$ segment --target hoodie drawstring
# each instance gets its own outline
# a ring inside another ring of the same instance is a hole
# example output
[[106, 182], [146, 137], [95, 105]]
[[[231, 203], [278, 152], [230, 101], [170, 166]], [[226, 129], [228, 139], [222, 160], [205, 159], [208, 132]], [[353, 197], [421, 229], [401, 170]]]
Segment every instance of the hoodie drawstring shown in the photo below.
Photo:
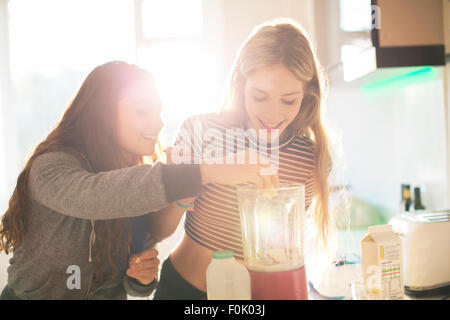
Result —
[[89, 246], [89, 262], [92, 262], [92, 249], [93, 245], [95, 242], [95, 231], [94, 220], [91, 220], [92, 230], [91, 230]]
[[[92, 227], [90, 236], [89, 247], [89, 256], [88, 261], [91, 262], [92, 262], [92, 252], [93, 246], [95, 242], [95, 231], [94, 220], [91, 219], [91, 225]], [[90, 163], [83, 153], [82, 152], [78, 152], [84, 160], [86, 163], [86, 164], [91, 172], [95, 172], [94, 171]]]

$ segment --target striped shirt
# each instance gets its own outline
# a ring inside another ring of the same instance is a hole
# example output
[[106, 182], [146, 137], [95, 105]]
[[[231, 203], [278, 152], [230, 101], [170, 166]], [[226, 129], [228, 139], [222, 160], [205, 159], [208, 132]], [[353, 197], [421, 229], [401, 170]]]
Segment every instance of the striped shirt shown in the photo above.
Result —
[[[237, 186], [223, 185], [212, 183], [204, 186], [204, 192], [195, 201], [193, 211], [186, 212], [185, 225], [185, 231], [187, 235], [202, 246], [212, 250], [232, 250], [237, 259], [243, 259], [241, 224], [236, 190]], [[198, 161], [216, 155], [220, 156], [239, 151], [236, 144], [239, 139], [232, 136], [230, 129], [241, 129], [239, 128], [227, 128], [220, 115], [211, 113], [191, 117], [183, 123], [176, 140], [175, 145], [182, 146], [184, 150], [189, 150], [192, 155], [186, 155], [189, 160], [191, 156]], [[267, 156], [277, 154], [278, 164], [278, 173], [281, 185], [296, 183], [305, 184], [305, 212], [309, 207], [313, 197], [313, 179], [314, 157], [313, 143], [309, 138], [302, 136], [296, 136], [275, 147], [268, 146]], [[245, 135], [245, 147], [256, 148], [257, 144], [251, 135]], [[233, 145], [227, 141], [234, 141]]]

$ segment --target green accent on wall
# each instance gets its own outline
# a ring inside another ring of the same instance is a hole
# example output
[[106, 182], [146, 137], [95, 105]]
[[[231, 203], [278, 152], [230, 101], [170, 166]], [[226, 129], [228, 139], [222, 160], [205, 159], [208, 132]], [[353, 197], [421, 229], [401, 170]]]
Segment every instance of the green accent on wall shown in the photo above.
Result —
[[430, 66], [420, 67], [408, 68], [405, 71], [404, 68], [400, 68], [396, 74], [381, 79], [377, 79], [372, 81], [367, 82], [361, 86], [364, 91], [388, 89], [403, 87], [414, 84], [430, 80], [435, 79], [437, 74], [436, 70]]

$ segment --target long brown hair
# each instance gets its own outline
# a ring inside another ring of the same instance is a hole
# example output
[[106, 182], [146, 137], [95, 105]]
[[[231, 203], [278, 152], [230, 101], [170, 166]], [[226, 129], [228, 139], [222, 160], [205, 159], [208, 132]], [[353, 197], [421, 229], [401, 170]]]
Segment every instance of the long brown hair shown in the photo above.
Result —
[[[0, 249], [8, 253], [19, 247], [27, 230], [27, 224], [29, 216], [28, 207], [28, 189], [27, 184], [30, 168], [34, 159], [44, 153], [56, 150], [70, 152], [81, 160], [87, 162], [88, 170], [95, 173], [122, 168], [147, 162], [143, 156], [137, 156], [133, 159], [125, 155], [118, 143], [116, 132], [117, 105], [123, 91], [127, 88], [137, 84], [137, 82], [146, 81], [151, 84], [153, 79], [148, 72], [134, 65], [118, 61], [112, 61], [96, 67], [85, 79], [76, 95], [67, 108], [61, 120], [42, 143], [37, 146], [17, 179], [17, 184], [9, 203], [9, 207], [3, 217], [0, 226]], [[131, 226], [128, 218], [95, 221], [96, 239], [94, 249], [94, 260], [97, 280], [113, 275], [117, 272], [117, 263], [127, 263], [128, 250], [131, 239]]]
[[312, 48], [306, 33], [300, 25], [289, 19], [276, 19], [257, 26], [240, 49], [233, 66], [222, 112], [231, 123], [237, 124], [247, 119], [245, 104], [244, 90], [246, 78], [250, 73], [259, 68], [279, 63], [284, 64], [297, 78], [305, 83], [305, 94], [298, 114], [285, 130], [280, 138], [282, 140], [288, 135], [302, 135], [308, 137], [314, 142], [315, 168], [314, 176], [315, 180], [313, 210], [318, 233], [317, 244], [327, 247], [329, 236], [335, 227], [328, 206], [329, 188], [328, 179], [332, 166], [332, 162], [327, 134], [324, 124], [323, 107], [323, 100], [325, 85], [325, 76], [321, 71], [319, 62]]

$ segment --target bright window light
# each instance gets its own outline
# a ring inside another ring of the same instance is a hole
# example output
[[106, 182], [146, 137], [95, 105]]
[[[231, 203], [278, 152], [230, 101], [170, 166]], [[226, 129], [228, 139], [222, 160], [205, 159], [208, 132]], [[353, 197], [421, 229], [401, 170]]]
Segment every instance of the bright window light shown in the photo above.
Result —
[[343, 45], [341, 48], [341, 54], [343, 65], [343, 76], [345, 81], [352, 81], [365, 75], [376, 70], [376, 57], [375, 48], [373, 47], [362, 49], [358, 46], [350, 45]]
[[197, 41], [172, 41], [168, 43], [162, 43], [140, 48], [138, 52], [138, 60], [140, 65], [148, 70], [154, 75], [163, 103], [162, 113], [164, 117], [166, 129], [172, 133], [176, 131], [182, 120], [191, 115], [206, 112], [213, 112], [218, 110], [221, 96], [222, 82], [220, 78], [218, 69], [221, 65], [216, 52]]
[[203, 27], [202, 6], [202, 0], [143, 0], [142, 5], [142, 24], [144, 37], [151, 38], [171, 38], [191, 36], [201, 36]]
[[9, 2], [8, 12], [9, 16], [11, 54], [11, 69], [13, 77], [17, 77], [34, 72], [48, 76], [53, 76], [65, 70], [85, 71], [111, 60], [125, 60], [131, 62], [135, 59], [134, 12], [134, 3], [129, 0], [63, 0], [14, 0]]
[[343, 31], [350, 32], [358, 32], [367, 31], [371, 29], [372, 20], [371, 1], [369, 0], [340, 0], [339, 6], [340, 16], [340, 27]]
[[[19, 168], [36, 145], [46, 137], [57, 121], [86, 76], [94, 67], [112, 60], [124, 60], [130, 62], [135, 62], [136, 57], [134, 11], [134, 2], [129, 0], [12, 0], [8, 2], [8, 15], [10, 50], [11, 90], [10, 101], [11, 105], [7, 110], [13, 129], [8, 142], [10, 150], [7, 155], [18, 155], [12, 158], [8, 157], [6, 162]], [[10, 181], [17, 179], [18, 172], [7, 171]], [[9, 143], [12, 139], [17, 140], [17, 143]]]

